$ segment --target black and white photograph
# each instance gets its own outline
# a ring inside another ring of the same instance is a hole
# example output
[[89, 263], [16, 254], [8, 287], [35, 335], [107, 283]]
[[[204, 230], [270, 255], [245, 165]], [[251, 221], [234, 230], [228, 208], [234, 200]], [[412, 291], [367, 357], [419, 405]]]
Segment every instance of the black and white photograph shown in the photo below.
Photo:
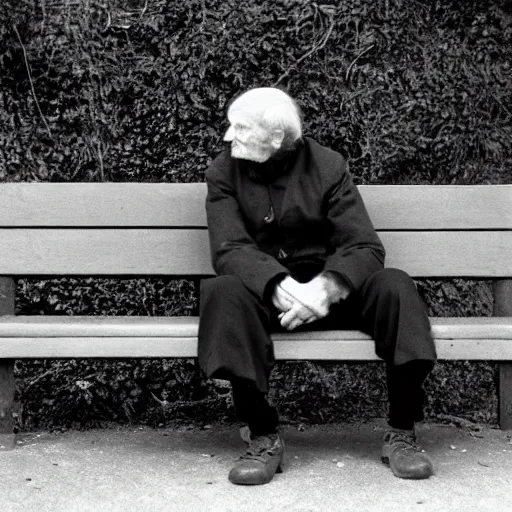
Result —
[[17, 512], [511, 512], [512, 503], [512, 0], [0, 0], [0, 495], [4, 510]]

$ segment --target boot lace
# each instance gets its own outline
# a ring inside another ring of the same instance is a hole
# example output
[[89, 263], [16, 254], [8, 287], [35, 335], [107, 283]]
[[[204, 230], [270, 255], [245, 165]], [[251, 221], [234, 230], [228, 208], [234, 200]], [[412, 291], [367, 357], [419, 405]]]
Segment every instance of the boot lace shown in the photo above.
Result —
[[389, 445], [402, 447], [407, 450], [420, 451], [418, 446], [416, 444], [416, 439], [414, 434], [392, 431], [385, 434], [385, 440]]
[[275, 455], [279, 450], [278, 435], [273, 435], [271, 436], [256, 436], [251, 439], [245, 453], [239, 459], [243, 459], [257, 460], [261, 462], [266, 463], [269, 457]]

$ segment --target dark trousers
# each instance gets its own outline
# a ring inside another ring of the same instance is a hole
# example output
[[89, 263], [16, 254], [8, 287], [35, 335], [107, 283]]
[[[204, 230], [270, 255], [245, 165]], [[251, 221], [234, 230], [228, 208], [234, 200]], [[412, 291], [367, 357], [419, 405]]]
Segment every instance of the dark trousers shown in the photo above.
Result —
[[[423, 305], [412, 280], [405, 272], [394, 269], [383, 269], [370, 276], [359, 289], [351, 293], [347, 300], [332, 306], [329, 316], [307, 326], [306, 330], [335, 329], [358, 329], [372, 336], [375, 341], [376, 354], [386, 362], [389, 403], [389, 424], [396, 428], [411, 429], [416, 421], [423, 419], [424, 381], [436, 361], [435, 347], [430, 332], [430, 324]], [[230, 380], [233, 386], [233, 395], [237, 414], [241, 420], [248, 423], [253, 433], [269, 433], [277, 427], [277, 413], [266, 400], [270, 372], [275, 362], [273, 346], [269, 333], [279, 329], [276, 312], [247, 289], [237, 276], [221, 276], [202, 281], [198, 353], [200, 366], [208, 377]]]

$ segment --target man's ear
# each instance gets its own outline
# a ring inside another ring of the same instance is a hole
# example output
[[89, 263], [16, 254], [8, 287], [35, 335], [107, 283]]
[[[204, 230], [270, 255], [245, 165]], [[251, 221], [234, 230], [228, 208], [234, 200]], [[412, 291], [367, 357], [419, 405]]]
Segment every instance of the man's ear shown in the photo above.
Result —
[[271, 145], [275, 150], [277, 150], [281, 148], [284, 138], [284, 130], [280, 129], [275, 129], [272, 134]]

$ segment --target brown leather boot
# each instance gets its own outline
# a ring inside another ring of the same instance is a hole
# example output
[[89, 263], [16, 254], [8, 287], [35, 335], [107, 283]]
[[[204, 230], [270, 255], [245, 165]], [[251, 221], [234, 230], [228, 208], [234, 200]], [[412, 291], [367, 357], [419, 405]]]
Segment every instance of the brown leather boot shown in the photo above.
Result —
[[254, 436], [250, 437], [246, 451], [235, 464], [229, 474], [229, 479], [233, 484], [248, 485], [258, 485], [265, 484], [271, 481], [275, 473], [281, 473], [284, 454], [284, 442], [282, 438], [279, 434], [270, 434], [266, 436]]
[[382, 460], [385, 464], [389, 465], [395, 476], [406, 479], [427, 479], [434, 473], [433, 464], [428, 456], [420, 451], [416, 444], [416, 438], [414, 430], [404, 430], [392, 429], [385, 434], [384, 439], [385, 443], [382, 452]]

